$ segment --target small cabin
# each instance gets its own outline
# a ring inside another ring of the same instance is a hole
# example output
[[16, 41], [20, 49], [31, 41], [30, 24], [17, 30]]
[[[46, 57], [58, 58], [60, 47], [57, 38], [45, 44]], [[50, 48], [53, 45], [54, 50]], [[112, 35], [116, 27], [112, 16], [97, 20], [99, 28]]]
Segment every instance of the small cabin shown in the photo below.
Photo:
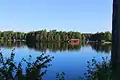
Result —
[[70, 39], [68, 42], [71, 44], [79, 44], [80, 42], [80, 40], [78, 39]]

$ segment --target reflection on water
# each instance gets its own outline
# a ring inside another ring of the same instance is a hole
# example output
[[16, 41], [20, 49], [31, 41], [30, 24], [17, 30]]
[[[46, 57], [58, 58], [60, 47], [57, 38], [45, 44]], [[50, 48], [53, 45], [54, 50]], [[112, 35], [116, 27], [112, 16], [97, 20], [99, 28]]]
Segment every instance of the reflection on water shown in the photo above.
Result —
[[[87, 61], [91, 60], [94, 57], [96, 57], [98, 61], [100, 61], [99, 57], [100, 58], [103, 56], [110, 56], [110, 54], [105, 54], [111, 51], [111, 45], [109, 44], [97, 44], [93, 43], [89, 44], [84, 44], [82, 43], [78, 45], [71, 45], [67, 43], [34, 43], [20, 42], [0, 42], [1, 52], [2, 50], [4, 54], [4, 57], [8, 57], [11, 50], [11, 49], [15, 48], [15, 54], [16, 52], [15, 60], [16, 62], [20, 62], [21, 58], [25, 58], [30, 55], [32, 55], [33, 59], [31, 60], [33, 61], [37, 58], [34, 58], [41, 55], [41, 52], [46, 52], [45, 56], [46, 55], [48, 55], [46, 51], [51, 51], [49, 55], [54, 57], [51, 62], [52, 66], [48, 67], [48, 69], [47, 73], [43, 76], [43, 80], [47, 80], [51, 79], [52, 80], [56, 80], [56, 73], [66, 72], [65, 73], [65, 80], [79, 80], [78, 78], [79, 76], [83, 76], [85, 71], [86, 71], [86, 66]], [[97, 54], [98, 52], [103, 54]], [[62, 54], [57, 54], [57, 53], [61, 53]], [[56, 53], [56, 54], [53, 53], [57, 52]], [[69, 54], [66, 54], [67, 53]]]
[[16, 42], [11, 41], [7, 42], [1, 41], [0, 43], [0, 47], [7, 48], [11, 48], [18, 47], [16, 48], [24, 47], [25, 46], [25, 42], [18, 42], [20, 41]]
[[82, 47], [86, 45], [87, 46], [89, 46], [97, 52], [103, 52], [110, 53], [111, 51], [111, 44], [102, 44], [94, 43], [82, 44], [84, 43], [76, 45], [72, 45], [68, 43], [58, 43], [60, 42], [56, 43], [35, 43], [21, 42], [0, 42], [0, 47], [8, 48], [12, 48], [17, 47], [17, 48], [26, 46], [30, 49], [34, 49], [34, 50], [42, 52], [46, 52], [46, 50], [48, 50], [52, 52], [54, 52], [61, 51], [59, 52], [66, 51], [79, 51], [81, 48]]
[[28, 47], [29, 48], [33, 48], [34, 49], [42, 52], [43, 50], [45, 53], [47, 49], [50, 51], [54, 52], [59, 51], [64, 51], [69, 50], [67, 51], [72, 51], [77, 50], [75, 51], [80, 50], [81, 46], [79, 43], [79, 45], [75, 45], [73, 46], [67, 43], [36, 43], [32, 44], [28, 43], [26, 44]]
[[91, 46], [92, 48], [93, 49], [97, 52], [103, 52], [110, 53], [112, 48], [111, 45], [112, 44], [106, 44], [94, 43], [88, 43], [90, 44], [85, 44]]

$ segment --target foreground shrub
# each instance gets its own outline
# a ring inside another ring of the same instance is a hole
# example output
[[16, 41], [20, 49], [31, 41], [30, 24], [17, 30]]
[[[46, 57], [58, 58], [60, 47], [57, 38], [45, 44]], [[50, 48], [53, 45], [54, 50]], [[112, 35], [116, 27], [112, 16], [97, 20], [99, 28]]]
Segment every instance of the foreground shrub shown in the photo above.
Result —
[[97, 62], [95, 58], [94, 58], [90, 61], [87, 62], [88, 66], [87, 64], [87, 73], [85, 73], [85, 79], [88, 80], [111, 80], [112, 78], [111, 79], [112, 71], [112, 67], [110, 59], [109, 61], [107, 57], [106, 58], [102, 57], [102, 62]]
[[[0, 52], [0, 80], [42, 80], [42, 77], [46, 74], [47, 68], [48, 67], [51, 65], [49, 63], [53, 57], [50, 57], [48, 54], [47, 56], [43, 54], [39, 54], [41, 55], [37, 57], [35, 61], [31, 61], [32, 57], [30, 54], [28, 59], [24, 59], [24, 58], [17, 64], [14, 59], [15, 54], [14, 51], [14, 49], [11, 53], [10, 57], [6, 58], [6, 57], [4, 58], [2, 54], [2, 52]], [[24, 63], [26, 66], [23, 66]], [[25, 67], [24, 69], [23, 71], [23, 67]]]

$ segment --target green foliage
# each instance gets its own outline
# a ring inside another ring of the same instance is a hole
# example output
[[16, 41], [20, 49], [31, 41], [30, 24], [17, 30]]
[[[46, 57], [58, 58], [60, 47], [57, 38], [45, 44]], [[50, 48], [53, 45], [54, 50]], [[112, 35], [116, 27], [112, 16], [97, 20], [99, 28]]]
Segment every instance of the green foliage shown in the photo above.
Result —
[[0, 32], [0, 41], [21, 41], [26, 40], [32, 42], [30, 41], [34, 42], [38, 41], [36, 42], [59, 42], [57, 41], [61, 42], [65, 42], [71, 39], [79, 39], [83, 42], [86, 40], [94, 40], [92, 41], [99, 40], [112, 41], [112, 35], [109, 31], [102, 33], [104, 32], [92, 34], [82, 34], [79, 32], [75, 32], [71, 31], [67, 32], [63, 31], [52, 30], [48, 32], [47, 33], [46, 29], [44, 30], [36, 31], [25, 33], [21, 32], [17, 32], [9, 31]]
[[65, 42], [69, 40], [70, 39], [78, 39], [82, 40], [81, 35], [79, 32], [68, 32], [62, 31], [64, 32], [60, 31], [52, 30], [48, 32], [46, 30], [43, 30], [39, 31], [31, 32], [27, 33], [26, 39], [27, 41], [31, 41], [36, 42], [36, 41], [41, 42], [56, 42], [60, 41], [61, 42]]
[[[17, 65], [16, 62], [14, 60], [15, 53], [12, 51], [11, 56], [7, 58], [3, 58], [5, 57], [1, 54], [3, 53], [0, 53], [0, 80], [42, 80], [42, 77], [46, 74], [47, 68], [48, 66], [49, 68], [50, 64], [48, 64], [51, 60], [53, 57], [48, 56], [50, 55], [44, 56], [46, 55], [42, 54], [36, 58], [36, 60], [32, 62], [31, 60], [32, 56], [30, 55], [28, 59], [24, 59], [24, 57]], [[23, 65], [22, 65], [23, 63], [27, 65], [25, 68], [25, 73], [23, 70]], [[44, 67], [44, 70], [41, 71], [41, 69], [43, 69]]]
[[[97, 62], [95, 58], [94, 57], [91, 61], [87, 61], [87, 72], [85, 73], [85, 77], [80, 76], [79, 79], [80, 80], [115, 80], [113, 79], [112, 78], [112, 65], [110, 59], [109, 61], [107, 57], [102, 57], [102, 62]], [[61, 73], [57, 73], [56, 78], [58, 80], [65, 80], [65, 73], [63, 72]]]
[[26, 40], [26, 33], [20, 32], [6, 31], [2, 32], [0, 32], [0, 41], [19, 41]]
[[88, 39], [94, 41], [98, 41], [105, 40], [106, 42], [109, 41], [111, 42], [112, 40], [112, 34], [108, 31], [106, 32], [102, 33], [104, 32], [98, 33], [98, 32], [94, 34], [91, 34]]
[[104, 36], [106, 41], [112, 41], [112, 34], [108, 31], [104, 33], [106, 34]]
[[111, 76], [112, 74], [112, 69], [111, 62], [107, 60], [109, 59], [106, 57], [107, 58], [102, 57], [103, 62], [102, 60], [102, 62], [97, 62], [94, 57], [92, 60], [93, 61], [89, 61], [87, 62], [88, 64], [87, 69], [87, 73], [85, 73], [85, 76], [86, 80], [112, 80]]

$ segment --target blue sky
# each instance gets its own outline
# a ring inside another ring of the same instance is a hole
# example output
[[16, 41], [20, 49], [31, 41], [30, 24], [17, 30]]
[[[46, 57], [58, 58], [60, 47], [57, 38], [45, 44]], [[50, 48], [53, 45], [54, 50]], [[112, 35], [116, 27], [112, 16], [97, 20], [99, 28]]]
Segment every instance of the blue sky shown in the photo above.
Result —
[[107, 31], [111, 31], [112, 13], [112, 0], [0, 0], [0, 29], [1, 31], [10, 30], [26, 32], [44, 29], [50, 30], [55, 29], [57, 29], [59, 32], [60, 30], [65, 31], [71, 31], [88, 32], [96, 32]]

